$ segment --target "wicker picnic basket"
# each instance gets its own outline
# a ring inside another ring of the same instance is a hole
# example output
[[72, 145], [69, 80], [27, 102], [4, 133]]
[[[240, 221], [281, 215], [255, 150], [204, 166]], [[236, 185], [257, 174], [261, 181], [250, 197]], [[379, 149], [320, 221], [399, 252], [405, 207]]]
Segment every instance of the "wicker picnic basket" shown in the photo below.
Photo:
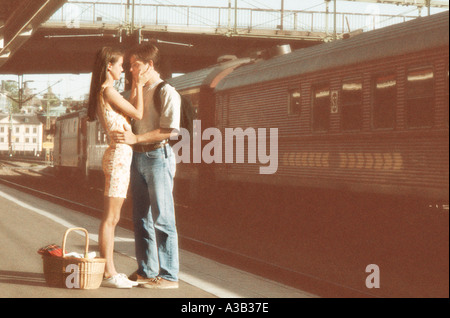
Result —
[[[89, 238], [87, 230], [83, 228], [71, 228], [66, 231], [63, 238], [62, 247], [62, 257], [43, 255], [43, 267], [45, 279], [48, 285], [52, 287], [70, 288], [89, 289], [96, 289], [100, 287], [104, 274], [106, 259], [102, 258], [95, 258], [91, 259], [87, 258], [89, 247]], [[72, 231], [78, 231], [76, 230], [85, 232], [85, 258], [69, 257], [65, 256], [65, 247], [68, 234]], [[74, 275], [74, 271], [69, 269], [74, 268], [71, 266], [66, 273], [66, 267], [73, 264], [77, 266], [78, 280], [72, 279]], [[68, 275], [72, 275], [69, 281], [76, 281], [78, 283], [69, 285], [67, 282]]]

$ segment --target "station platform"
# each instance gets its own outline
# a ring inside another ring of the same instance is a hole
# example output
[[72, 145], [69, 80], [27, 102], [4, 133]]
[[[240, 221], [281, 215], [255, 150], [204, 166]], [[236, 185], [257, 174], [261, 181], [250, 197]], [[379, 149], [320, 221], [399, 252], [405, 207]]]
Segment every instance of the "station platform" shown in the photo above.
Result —
[[[63, 235], [67, 228], [81, 227], [89, 230], [90, 250], [98, 252], [98, 231], [100, 220], [16, 190], [0, 184], [0, 298], [191, 298], [254, 298], [317, 298], [317, 296], [219, 263], [184, 250], [180, 250], [180, 289], [164, 290], [154, 290], [136, 287], [131, 289], [117, 289], [101, 287], [94, 290], [84, 290], [53, 288], [47, 286], [44, 279], [42, 258], [37, 252], [39, 248], [52, 244], [62, 245]], [[118, 271], [129, 275], [137, 269], [134, 254], [134, 240], [132, 231], [119, 227], [116, 230], [115, 255], [115, 264]], [[84, 252], [84, 237], [82, 233], [74, 232], [69, 235], [67, 242], [67, 251]]]

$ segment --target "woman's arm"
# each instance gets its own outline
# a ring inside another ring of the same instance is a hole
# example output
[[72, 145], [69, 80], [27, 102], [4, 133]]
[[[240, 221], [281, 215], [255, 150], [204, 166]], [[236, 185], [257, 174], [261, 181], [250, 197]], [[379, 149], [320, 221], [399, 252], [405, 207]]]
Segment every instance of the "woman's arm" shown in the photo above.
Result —
[[111, 87], [107, 87], [104, 92], [105, 101], [114, 106], [127, 115], [134, 119], [138, 120], [142, 119], [143, 115], [143, 95], [142, 86], [138, 87], [136, 97], [136, 107], [129, 102], [119, 93], [115, 89]]
[[132, 131], [127, 128], [129, 127], [124, 127], [124, 132], [116, 131], [112, 132], [111, 136], [115, 142], [119, 143], [123, 143], [127, 144], [132, 145], [140, 143], [158, 143], [164, 140], [170, 139], [171, 136], [177, 136], [179, 132], [175, 129], [165, 128], [159, 128], [155, 130], [139, 135], [135, 135]]
[[143, 115], [144, 108], [143, 101], [143, 87], [148, 80], [150, 74], [148, 70], [144, 72], [139, 74], [137, 78], [133, 78], [132, 88], [131, 92], [130, 101], [132, 102], [127, 101], [124, 97], [113, 88], [111, 87], [107, 87], [104, 92], [105, 101], [116, 107], [124, 113], [132, 118], [136, 120], [142, 119]]

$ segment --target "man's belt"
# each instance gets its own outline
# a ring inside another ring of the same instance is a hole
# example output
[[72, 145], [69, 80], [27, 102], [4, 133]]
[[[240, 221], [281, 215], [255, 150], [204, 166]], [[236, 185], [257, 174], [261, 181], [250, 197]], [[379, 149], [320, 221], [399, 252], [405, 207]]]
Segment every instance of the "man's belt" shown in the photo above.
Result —
[[157, 149], [162, 148], [169, 142], [165, 141], [164, 142], [155, 144], [144, 144], [146, 145], [137, 144], [133, 145], [133, 150], [136, 152], [143, 153], [152, 151]]

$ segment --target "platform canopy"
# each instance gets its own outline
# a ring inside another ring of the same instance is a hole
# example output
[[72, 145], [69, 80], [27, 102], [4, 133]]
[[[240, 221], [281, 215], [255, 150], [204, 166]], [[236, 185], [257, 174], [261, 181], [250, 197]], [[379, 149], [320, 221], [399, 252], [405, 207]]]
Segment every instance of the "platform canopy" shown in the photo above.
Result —
[[41, 23], [45, 22], [52, 15], [67, 1], [65, 0], [0, 0], [0, 67], [4, 64], [8, 58], [14, 54], [31, 36]]

